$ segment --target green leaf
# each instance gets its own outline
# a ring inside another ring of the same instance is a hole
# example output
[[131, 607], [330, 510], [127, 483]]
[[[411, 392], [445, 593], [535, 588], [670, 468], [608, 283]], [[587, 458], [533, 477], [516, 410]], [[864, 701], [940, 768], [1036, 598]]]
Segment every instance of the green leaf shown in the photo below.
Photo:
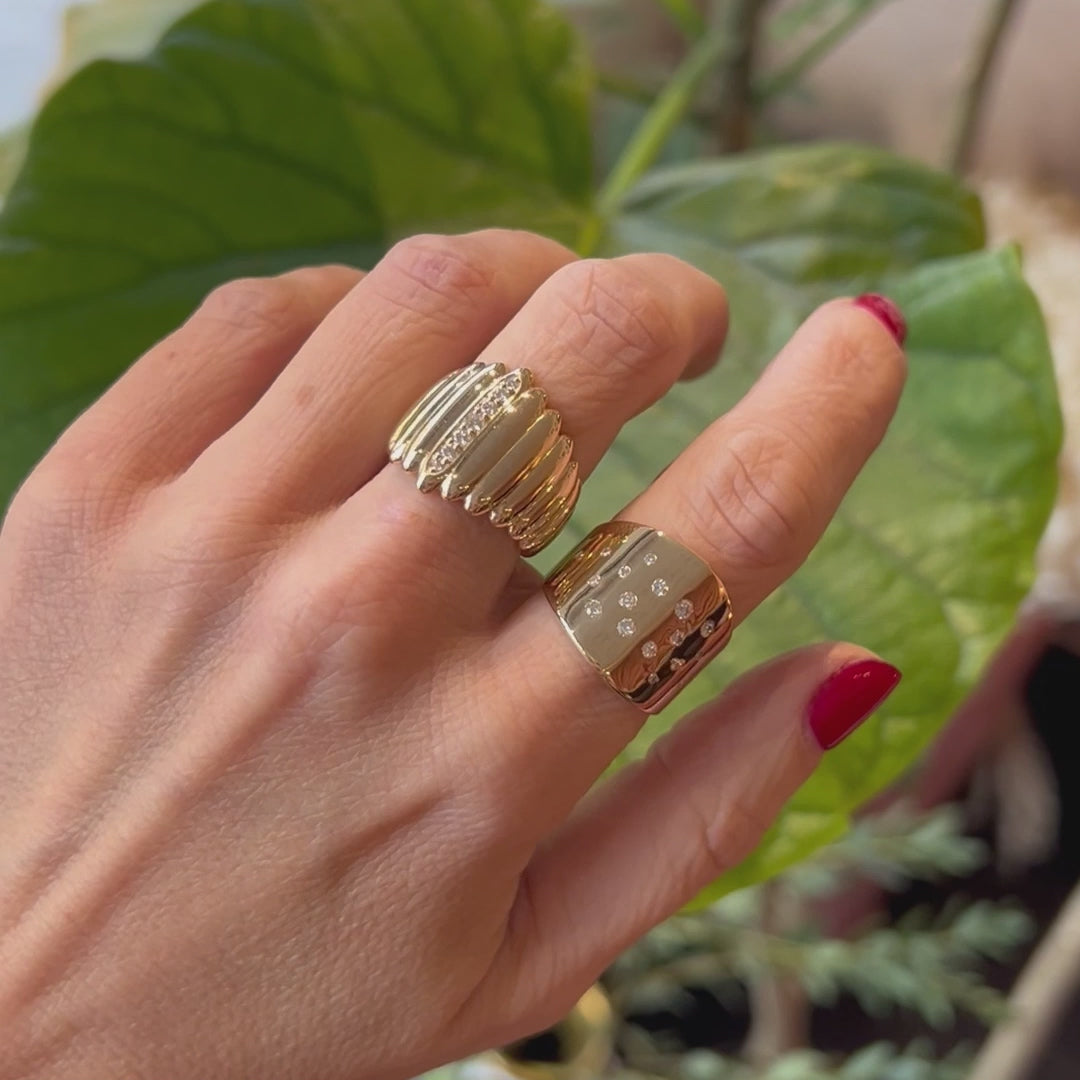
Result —
[[[170, 23], [179, 15], [195, 6], [198, 0], [99, 0], [77, 3], [64, 13], [62, 55], [51, 81], [63, 79], [85, 64], [102, 56], [137, 56], [147, 51]], [[22, 162], [27, 132], [21, 125], [0, 135], [0, 201], [14, 179]]]
[[[211, 286], [233, 277], [333, 259], [370, 266], [396, 237], [417, 230], [508, 223], [571, 239], [593, 215], [588, 127], [590, 73], [578, 41], [562, 18], [532, 0], [215, 0], [179, 21], [145, 62], [97, 62], [72, 77], [33, 126], [26, 163], [0, 216], [0, 502], [56, 433], [144, 348], [179, 322]], [[858, 640], [898, 663], [908, 675], [886, 712], [828, 758], [751, 859], [719, 883], [713, 895], [770, 874], [844, 831], [850, 810], [906, 767], [965, 693], [1009, 624], [1030, 579], [1032, 551], [1052, 501], [1059, 423], [1042, 320], [1012, 251], [985, 253], [978, 204], [958, 183], [880, 152], [819, 145], [683, 166], [648, 176], [601, 226], [604, 251], [665, 250], [687, 258], [726, 283], [734, 324], [726, 359], [709, 378], [678, 390], [629, 427], [586, 490], [575, 533], [613, 513], [737, 396], [812, 307], [829, 296], [876, 286], [894, 294], [911, 318], [911, 380], [897, 423], [807, 566], [740, 629], [731, 648], [664, 716], [650, 723], [628, 753], [637, 755], [686, 708], [711, 696], [737, 669], [822, 636]]]
[[827, 297], [877, 286], [896, 298], [910, 320], [910, 379], [894, 426], [806, 565], [739, 629], [731, 646], [666, 713], [650, 721], [627, 755], [638, 756], [688, 708], [713, 696], [737, 673], [788, 648], [825, 638], [855, 641], [877, 651], [905, 671], [905, 679], [882, 713], [824, 759], [815, 776], [796, 794], [759, 850], [702, 896], [702, 902], [772, 874], [844, 831], [849, 813], [905, 770], [968, 691], [1004, 634], [1031, 582], [1033, 553], [1053, 501], [1060, 426], [1048, 346], [1038, 309], [1013, 251], [979, 252], [983, 231], [977, 202], [952, 180], [874, 150], [820, 145], [675, 168], [647, 180], [608, 231], [608, 251], [661, 250], [687, 258], [726, 284], [733, 313], [732, 333], [723, 360], [708, 377], [676, 390], [626, 429], [586, 489], [580, 528], [611, 516], [710, 421], [732, 405], [811, 308]]
[[106, 56], [115, 58], [140, 56], [150, 50], [170, 24], [183, 14], [197, 6], [200, 0], [98, 0], [91, 2], [81, 1], [73, 4], [65, 13], [63, 51], [59, 74], [66, 76], [93, 60]]
[[655, 0], [665, 10], [675, 25], [679, 27], [687, 37], [693, 40], [705, 32], [706, 26], [704, 17], [693, 0]]
[[[845, 0], [840, 16], [809, 40], [803, 43], [801, 50], [793, 57], [787, 59], [783, 66], [770, 72], [762, 78], [755, 80], [754, 95], [760, 106], [797, 87], [809, 71], [827, 56], [832, 50], [849, 37], [859, 24], [892, 0]], [[798, 14], [798, 8], [789, 10], [783, 14], [794, 16]], [[828, 3], [828, 9], [836, 7], [836, 3]], [[782, 22], [780, 16], [773, 23]]]
[[578, 231], [590, 198], [588, 111], [589, 71], [576, 37], [561, 16], [528, 0], [378, 0], [216, 0], [178, 22], [145, 62], [98, 61], [76, 74], [49, 102], [34, 125], [26, 163], [0, 215], [0, 505], [55, 435], [148, 345], [184, 318], [213, 285], [240, 275], [271, 273], [304, 264], [339, 260], [369, 267], [394, 239], [410, 232], [508, 222], [571, 239]]
[[0, 133], [0, 206], [2, 206], [4, 195], [10, 186], [22, 163], [25, 151], [27, 132], [20, 126]]

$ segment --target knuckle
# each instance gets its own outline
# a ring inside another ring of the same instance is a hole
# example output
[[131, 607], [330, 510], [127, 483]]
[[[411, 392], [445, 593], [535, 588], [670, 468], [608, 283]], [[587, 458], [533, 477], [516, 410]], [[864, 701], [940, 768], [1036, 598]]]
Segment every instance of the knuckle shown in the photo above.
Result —
[[289, 330], [300, 315], [302, 286], [296, 279], [286, 275], [268, 278], [240, 278], [222, 284], [209, 292], [193, 318], [218, 324], [245, 336], [267, 333], [280, 333]]
[[611, 387], [612, 364], [629, 372], [637, 371], [645, 364], [670, 354], [679, 347], [679, 335], [671, 314], [641, 271], [616, 260], [592, 259], [573, 264], [556, 274], [552, 280], [555, 297], [566, 315], [560, 327], [564, 348], [570, 355], [578, 356], [582, 353], [604, 356], [604, 368], [580, 365], [583, 370], [596, 373], [597, 380]]
[[271, 575], [259, 590], [259, 599], [252, 613], [252, 621], [259, 625], [277, 627], [276, 636], [289, 641], [307, 641], [309, 649], [315, 644], [314, 635], [322, 636], [327, 625], [336, 625], [343, 607], [342, 598], [310, 575], [292, 571], [287, 564], [280, 572]]
[[161, 598], [173, 596], [182, 608], [223, 610], [236, 598], [248, 582], [259, 559], [270, 545], [269, 537], [245, 519], [238, 503], [232, 501], [225, 507], [214, 506], [212, 499], [194, 505], [180, 493], [163, 490], [147, 504], [139, 527], [126, 537], [118, 559], [126, 575], [149, 594]]
[[325, 313], [326, 306], [344, 296], [364, 278], [364, 272], [349, 265], [334, 263], [302, 267], [288, 272], [275, 279], [292, 286], [302, 297], [296, 301], [298, 310], [302, 308], [309, 311], [315, 307], [321, 314]]
[[711, 876], [718, 877], [741, 862], [754, 851], [772, 823], [772, 816], [751, 796], [735, 792], [728, 794], [711, 819], [702, 822], [702, 855]]
[[438, 320], [456, 330], [464, 319], [473, 315], [494, 282], [495, 270], [467, 237], [456, 237], [433, 234], [418, 234], [399, 241], [387, 254], [369, 280], [381, 290], [383, 296], [407, 312]]
[[88, 535], [110, 530], [125, 511], [128, 503], [126, 490], [121, 485], [104, 483], [100, 477], [105, 473], [94, 466], [92, 455], [69, 452], [57, 446], [32, 472], [12, 498], [4, 521], [5, 533], [14, 537], [27, 538], [38, 544], [65, 546], [66, 539], [81, 542]]
[[700, 488], [684, 492], [684, 512], [698, 536], [710, 547], [717, 564], [730, 569], [765, 570], [788, 566], [802, 559], [808, 535], [812, 506], [800, 480], [800, 469], [794, 465], [799, 453], [795, 444], [782, 443], [775, 435], [744, 428], [723, 442], [719, 455]]
[[[348, 654], [347, 666], [356, 676], [377, 678], [392, 660], [391, 642], [383, 642], [367, 631], [383, 624], [386, 609], [381, 600], [343, 570], [330, 568], [318, 573], [306, 559], [294, 557], [283, 561], [260, 585], [248, 618], [264, 634], [267, 627], [275, 628], [268, 637], [291, 655], [299, 649], [311, 655], [339, 649]], [[365, 648], [351, 646], [362, 639], [368, 644]]]
[[315, 285], [330, 285], [340, 283], [347, 284], [360, 280], [363, 276], [363, 271], [344, 263], [323, 263], [316, 265], [302, 267], [281, 276], [285, 278]]
[[756, 816], [754, 807], [744, 804], [737, 795], [728, 795], [719, 801], [714, 793], [704, 794], [693, 785], [687, 784], [677, 763], [670, 758], [672, 739], [660, 739], [650, 748], [649, 758], [664, 775], [666, 784], [674, 791], [683, 792], [680, 800], [689, 819], [688, 825], [692, 832], [692, 840], [686, 849], [691, 855], [683, 864], [686, 875], [685, 890], [692, 893], [704, 881], [718, 877], [735, 865], [753, 849], [764, 830]]

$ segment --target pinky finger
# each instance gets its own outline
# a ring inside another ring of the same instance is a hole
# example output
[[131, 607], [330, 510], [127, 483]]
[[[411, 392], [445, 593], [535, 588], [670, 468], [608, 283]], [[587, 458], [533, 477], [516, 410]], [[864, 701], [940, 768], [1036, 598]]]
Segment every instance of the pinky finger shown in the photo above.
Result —
[[520, 982], [545, 998], [533, 1004], [541, 1024], [558, 1015], [631, 942], [691, 900], [703, 887], [751, 853], [790, 796], [812, 773], [824, 751], [837, 744], [882, 703], [899, 681], [899, 671], [854, 645], [816, 645], [787, 654], [744, 675], [716, 700], [693, 713], [653, 746], [649, 754], [593, 793], [535, 856], [527, 869], [506, 948]]

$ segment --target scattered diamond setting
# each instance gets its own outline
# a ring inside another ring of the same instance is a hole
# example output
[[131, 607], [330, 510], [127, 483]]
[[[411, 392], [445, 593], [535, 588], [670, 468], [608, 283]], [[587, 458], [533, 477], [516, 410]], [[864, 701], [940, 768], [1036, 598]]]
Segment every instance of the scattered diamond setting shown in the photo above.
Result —
[[[685, 596], [674, 602], [671, 610], [681, 625], [664, 633], [662, 638], [646, 640], [640, 644], [640, 655], [651, 667], [660, 657], [663, 649], [676, 648], [686, 641], [694, 619], [695, 605], [691, 597]], [[625, 589], [617, 595], [617, 606], [624, 612], [634, 611], [640, 604], [640, 594], [632, 589]], [[615, 624], [615, 632], [620, 638], [629, 639], [637, 636], [639, 628], [634, 619], [624, 615]], [[654, 597], [663, 598], [671, 593], [671, 584], [666, 577], [655, 577], [650, 582], [649, 591]], [[593, 597], [585, 602], [583, 609], [585, 615], [592, 620], [600, 619], [605, 613], [604, 602]], [[625, 581], [634, 573], [636, 564], [625, 562], [611, 567], [618, 579]], [[718, 630], [716, 618], [705, 619], [698, 629], [702, 638], [708, 638]], [[603, 587], [605, 572], [598, 570], [587, 578], [588, 588], [597, 589]], [[674, 656], [667, 661], [670, 672], [678, 671], [689, 663], [684, 657]], [[660, 557], [654, 552], [646, 552], [641, 557], [641, 564], [650, 568], [658, 563]], [[609, 542], [598, 552], [603, 559], [610, 557], [618, 545]], [[646, 676], [649, 686], [657, 685], [661, 676], [654, 671]]]

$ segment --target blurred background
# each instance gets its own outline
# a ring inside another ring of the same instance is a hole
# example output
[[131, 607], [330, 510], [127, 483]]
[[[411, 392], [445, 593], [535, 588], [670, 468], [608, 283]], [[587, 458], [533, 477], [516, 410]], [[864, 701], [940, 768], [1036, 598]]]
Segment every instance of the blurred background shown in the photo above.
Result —
[[[137, 74], [134, 67], [79, 69], [94, 57], [140, 58], [192, 3], [181, 0], [0, 0], [0, 160], [0, 298], [0, 501], [82, 398], [91, 397], [243, 256], [245, 272], [277, 269], [281, 238], [267, 223], [295, 210], [294, 250], [348, 252], [362, 265], [406, 231], [509, 221], [547, 230], [597, 254], [653, 247], [690, 257], [730, 288], [735, 325], [728, 358], [708, 391], [730, 400], [804, 312], [825, 296], [886, 282], [912, 317], [912, 384], [895, 430], [796, 585], [772, 599], [698, 692], [709, 695], [741, 665], [827, 631], [880, 649], [911, 672], [903, 698], [802, 792], [761, 850], [680, 916], [628, 951], [559, 1028], [444, 1071], [443, 1076], [574, 1080], [605, 1076], [698, 1080], [1075, 1080], [1080, 1072], [1080, 798], [1071, 786], [1080, 706], [1080, 137], [1080, 4], [1073, 0], [574, 0], [554, 4], [485, 0], [519, 34], [514, 55], [488, 35], [480, 0], [214, 0], [153, 55], [229, 105], [234, 146], [262, 146], [339, 174], [356, 219], [300, 209], [330, 205], [330, 196], [295, 195], [255, 161], [201, 161], [171, 189], [152, 120], [198, 130], [198, 107], [175, 88], [127, 84], [150, 120], [138, 131], [94, 119], [80, 135], [59, 121]], [[635, 425], [636, 444], [655, 451], [643, 464], [621, 443], [590, 486], [588, 514], [613, 507], [703, 422], [692, 397], [676, 394]], [[198, 37], [229, 31], [275, 62], [294, 38], [335, 84], [341, 100], [294, 119], [286, 81], [265, 82], [226, 51], [199, 53]], [[143, 208], [135, 241], [126, 198], [107, 197], [135, 183], [191, 206], [230, 257], [195, 252], [207, 265], [195, 280], [162, 288], [155, 271], [194, 258], [163, 214]], [[370, 50], [395, 59], [387, 100], [411, 123], [374, 129], [357, 88], [371, 95]], [[546, 159], [533, 144], [517, 98], [547, 113], [564, 140]], [[437, 79], [404, 39], [403, 10], [441, 49]], [[119, 237], [141, 257], [121, 272], [90, 254]], [[98, 318], [79, 307], [79, 288], [109, 282]], [[447, 149], [456, 140], [489, 156], [489, 170]], [[266, 194], [267, 211], [239, 203], [233, 189]], [[439, 156], [415, 145], [417, 128], [438, 134]], [[26, 125], [54, 89], [58, 97], [30, 136]], [[385, 161], [369, 179], [355, 145]], [[871, 617], [851, 614], [850, 597], [874, 598]], [[94, 147], [119, 153], [125, 169], [104, 167]], [[642, 753], [660, 728], [649, 728], [628, 754]], [[441, 103], [457, 94], [458, 118], [445, 119]], [[46, 323], [35, 312], [43, 296], [57, 313]], [[382, 224], [365, 232], [369, 200]]]
[[58, 62], [60, 51], [60, 18], [67, 5], [63, 0], [0, 0], [0, 106], [0, 126], [8, 129], [31, 114], [47, 77]]

